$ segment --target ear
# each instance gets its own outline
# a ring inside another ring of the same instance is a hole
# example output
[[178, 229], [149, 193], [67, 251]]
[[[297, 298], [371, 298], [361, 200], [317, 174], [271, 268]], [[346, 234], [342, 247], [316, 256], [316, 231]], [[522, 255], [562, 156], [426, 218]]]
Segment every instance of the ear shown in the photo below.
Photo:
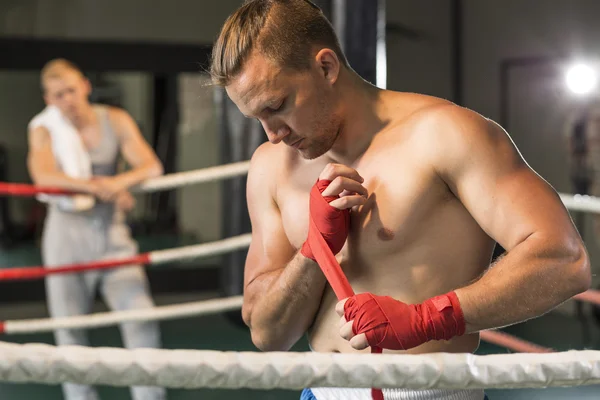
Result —
[[84, 77], [83, 80], [83, 84], [86, 95], [88, 97], [91, 95], [92, 91], [92, 87], [91, 83], [88, 79]]
[[340, 72], [341, 64], [337, 55], [333, 50], [326, 48], [319, 50], [315, 57], [315, 60], [321, 72], [326, 80], [333, 84], [337, 81]]
[[54, 104], [53, 99], [49, 94], [45, 85], [43, 86], [42, 87], [42, 95], [44, 102], [47, 106], [52, 105]]

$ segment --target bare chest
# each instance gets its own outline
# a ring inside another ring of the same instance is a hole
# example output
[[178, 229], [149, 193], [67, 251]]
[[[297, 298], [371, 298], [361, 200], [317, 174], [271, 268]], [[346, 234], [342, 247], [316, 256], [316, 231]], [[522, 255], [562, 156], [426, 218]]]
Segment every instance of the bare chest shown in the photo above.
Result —
[[[370, 193], [366, 204], [351, 211], [351, 229], [346, 245], [340, 254], [341, 258], [350, 257], [354, 260], [363, 259], [374, 259], [397, 252], [410, 245], [417, 236], [416, 234], [430, 217], [444, 195], [440, 181], [432, 174], [407, 166], [403, 168], [387, 168], [378, 163], [363, 167], [358, 166], [357, 170], [365, 180], [364, 185]], [[306, 239], [308, 230], [309, 200], [308, 192], [316, 177], [303, 181], [292, 180], [278, 190], [278, 199], [285, 231], [292, 245], [299, 248]]]
[[102, 133], [101, 128], [99, 124], [92, 124], [94, 125], [87, 126], [79, 130], [79, 135], [84, 146], [86, 150], [91, 151], [95, 149], [100, 146], [102, 138]]

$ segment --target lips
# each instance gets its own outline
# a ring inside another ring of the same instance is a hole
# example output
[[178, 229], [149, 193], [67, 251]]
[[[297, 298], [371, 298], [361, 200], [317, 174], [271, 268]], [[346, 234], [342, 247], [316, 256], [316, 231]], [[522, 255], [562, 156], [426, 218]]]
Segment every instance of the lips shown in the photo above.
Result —
[[290, 146], [295, 148], [298, 149], [300, 144], [301, 143], [303, 139], [300, 139], [296, 141], [291, 144], [290, 145]]

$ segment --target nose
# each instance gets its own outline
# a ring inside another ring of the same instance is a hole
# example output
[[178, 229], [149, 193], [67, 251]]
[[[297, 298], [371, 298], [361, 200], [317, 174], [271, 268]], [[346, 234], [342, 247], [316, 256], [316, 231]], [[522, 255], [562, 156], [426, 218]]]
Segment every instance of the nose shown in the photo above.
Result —
[[267, 135], [269, 142], [274, 143], [272, 144], [277, 144], [281, 142], [283, 138], [290, 134], [290, 128], [284, 124], [280, 124], [276, 125], [267, 123], [266, 122], [262, 122], [263, 127]]
[[73, 102], [74, 104], [74, 98], [75, 98], [74, 94], [70, 93], [64, 93], [62, 99], [65, 105], [72, 105]]

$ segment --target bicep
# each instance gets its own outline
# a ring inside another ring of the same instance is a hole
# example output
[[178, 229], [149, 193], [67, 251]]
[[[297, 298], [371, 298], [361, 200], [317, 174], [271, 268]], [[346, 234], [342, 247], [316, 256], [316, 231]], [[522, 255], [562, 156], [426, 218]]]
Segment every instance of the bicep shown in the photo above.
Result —
[[158, 159], [150, 146], [141, 133], [136, 123], [129, 114], [122, 110], [112, 110], [111, 114], [111, 118], [113, 126], [117, 132], [120, 140], [121, 148], [121, 153], [126, 162], [131, 166], [136, 167], [150, 163], [159, 163]]
[[504, 130], [495, 124], [486, 120], [471, 124], [467, 123], [463, 125], [464, 129], [473, 129], [473, 131], [463, 131], [453, 133], [460, 136], [452, 147], [455, 151], [446, 170], [450, 185], [459, 199], [484, 231], [506, 249], [510, 250], [531, 235], [540, 232], [551, 235], [575, 232], [569, 214], [554, 189], [528, 166]]
[[52, 149], [50, 136], [46, 129], [42, 127], [32, 129], [28, 133], [28, 144], [27, 165], [29, 173], [33, 181], [36, 182], [40, 174], [51, 172], [57, 172], [58, 168]]
[[265, 168], [251, 166], [248, 176], [247, 191], [248, 208], [252, 227], [252, 238], [246, 260], [244, 280], [244, 286], [252, 292], [259, 291], [270, 283], [269, 276], [281, 271], [294, 256], [296, 250], [290, 243], [285, 232], [280, 212], [272, 195], [269, 177]]

